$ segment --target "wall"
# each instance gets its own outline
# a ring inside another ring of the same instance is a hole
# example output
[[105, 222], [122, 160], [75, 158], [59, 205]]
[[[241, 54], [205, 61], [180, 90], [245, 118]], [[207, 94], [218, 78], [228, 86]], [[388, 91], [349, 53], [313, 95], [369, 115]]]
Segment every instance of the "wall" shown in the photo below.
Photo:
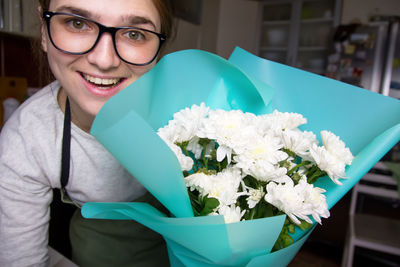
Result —
[[251, 52], [256, 50], [258, 3], [253, 1], [241, 0], [203, 0], [201, 21], [200, 25], [190, 23], [181, 19], [176, 19], [177, 33], [176, 37], [167, 49], [167, 53], [180, 50], [193, 48], [205, 50], [217, 54], [226, 58], [230, 55], [235, 46], [239, 46]]
[[259, 10], [259, 3], [254, 1], [232, 0], [221, 0], [219, 22], [218, 26], [219, 32], [217, 40], [217, 54], [223, 57], [227, 58], [236, 46], [238, 46], [252, 53], [256, 53], [257, 45], [258, 18]]
[[375, 14], [384, 15], [393, 15], [400, 16], [400, 0], [378, 0], [380, 1], [374, 0], [343, 0], [342, 9], [342, 13], [341, 24], [348, 24], [354, 20], [358, 20], [363, 23], [368, 23], [370, 15], [377, 15]]
[[166, 50], [168, 54], [168, 52], [172, 52], [181, 50], [186, 49], [200, 49], [215, 53], [217, 49], [218, 22], [219, 18], [220, 0], [202, 0], [201, 20], [201, 24], [199, 25], [191, 23], [181, 19], [176, 19], [175, 22], [176, 30], [176, 34], [175, 39], [171, 42]]

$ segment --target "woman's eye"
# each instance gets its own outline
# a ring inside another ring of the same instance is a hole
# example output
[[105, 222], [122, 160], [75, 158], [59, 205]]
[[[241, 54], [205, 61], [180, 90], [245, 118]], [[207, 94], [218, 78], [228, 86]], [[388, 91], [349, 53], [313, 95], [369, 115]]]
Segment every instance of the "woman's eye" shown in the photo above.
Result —
[[78, 20], [74, 20], [72, 23], [75, 28], [79, 29], [83, 28], [83, 22]]
[[66, 23], [72, 28], [77, 30], [81, 30], [86, 29], [84, 28], [88, 25], [87, 24], [85, 21], [78, 19], [72, 19]]
[[133, 30], [128, 32], [127, 31], [126, 35], [130, 40], [135, 41], [141, 41], [145, 40], [145, 36], [141, 31]]

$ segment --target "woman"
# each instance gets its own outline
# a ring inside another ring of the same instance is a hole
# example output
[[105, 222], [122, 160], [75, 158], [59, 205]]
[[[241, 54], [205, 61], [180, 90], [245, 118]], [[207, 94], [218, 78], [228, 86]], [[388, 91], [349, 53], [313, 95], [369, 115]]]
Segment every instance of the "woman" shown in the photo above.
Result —
[[[154, 66], [164, 42], [171, 32], [171, 16], [170, 7], [165, 0], [41, 0], [39, 10], [42, 17], [42, 48], [47, 54], [49, 65], [56, 81], [47, 86], [30, 98], [16, 111], [3, 128], [0, 137], [0, 266], [46, 266], [48, 262], [48, 242], [49, 206], [52, 200], [52, 188], [62, 188], [63, 199], [79, 207], [86, 202], [146, 201], [157, 206], [156, 201], [150, 197], [146, 191], [89, 133], [93, 119], [106, 101], [149, 70]], [[135, 222], [119, 222], [82, 219], [78, 208], [72, 219], [70, 232], [73, 250], [73, 259], [80, 266], [163, 266], [168, 264], [165, 244], [160, 236]]]

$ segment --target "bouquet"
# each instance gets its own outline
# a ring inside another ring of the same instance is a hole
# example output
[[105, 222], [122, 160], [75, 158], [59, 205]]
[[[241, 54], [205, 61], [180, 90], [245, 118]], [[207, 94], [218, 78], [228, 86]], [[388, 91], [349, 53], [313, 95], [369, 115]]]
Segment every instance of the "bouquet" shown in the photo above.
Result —
[[275, 111], [272, 113], [258, 116], [252, 113], [245, 113], [240, 110], [211, 110], [202, 103], [175, 113], [173, 120], [169, 121], [168, 125], [158, 130], [158, 134], [168, 145], [176, 155], [182, 168], [186, 184], [195, 216], [210, 215], [223, 215], [226, 223], [230, 223], [285, 214], [289, 217], [284, 226], [273, 250], [289, 246], [293, 240], [289, 234], [293, 234], [296, 225], [303, 230], [310, 228], [313, 223], [309, 216], [321, 224], [320, 217], [329, 218], [329, 212], [324, 189], [312, 186], [318, 178], [328, 175], [334, 183], [341, 184], [338, 178], [345, 178], [345, 167], [353, 161], [353, 154], [338, 137], [329, 131], [321, 131], [322, 146], [319, 146], [316, 135], [309, 131], [302, 131], [298, 128], [307, 121], [301, 114]]
[[[307, 228], [309, 223], [328, 216], [328, 210], [348, 192], [369, 169], [400, 140], [400, 101], [330, 79], [263, 59], [237, 48], [228, 60], [206, 52], [197, 50], [182, 51], [165, 56], [155, 67], [108, 101], [99, 112], [92, 126], [91, 133], [107, 150], [172, 213], [170, 217], [145, 203], [84, 203], [81, 212], [84, 217], [117, 220], [135, 220], [161, 234], [167, 243], [171, 266], [287, 266], [315, 227]], [[167, 134], [167, 129], [159, 131], [178, 154], [182, 164], [156, 131], [168, 125], [176, 112], [179, 120], [187, 120], [186, 136], [175, 133]], [[208, 192], [205, 175], [212, 177], [222, 175], [230, 182], [212, 186], [224, 190]], [[228, 123], [230, 117], [239, 118], [240, 128]], [[301, 208], [290, 201], [304, 197]], [[212, 216], [194, 216], [211, 212], [225, 214]], [[203, 131], [196, 137], [193, 130], [197, 127]], [[298, 221], [300, 228], [291, 233]], [[227, 190], [228, 184], [239, 190]], [[265, 138], [259, 139], [254, 136], [265, 134]], [[298, 191], [313, 194], [297, 195]], [[202, 124], [199, 116], [208, 122]], [[239, 178], [231, 180], [237, 172]], [[259, 159], [262, 168], [256, 167]], [[264, 149], [277, 153], [265, 153]], [[213, 120], [214, 115], [221, 117]]]

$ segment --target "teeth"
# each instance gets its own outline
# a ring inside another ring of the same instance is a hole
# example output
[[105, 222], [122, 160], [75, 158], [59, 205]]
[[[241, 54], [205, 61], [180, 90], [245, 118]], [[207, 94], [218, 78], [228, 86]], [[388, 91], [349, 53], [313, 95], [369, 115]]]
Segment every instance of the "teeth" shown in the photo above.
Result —
[[86, 74], [84, 74], [84, 78], [88, 81], [97, 85], [114, 85], [120, 82], [121, 79], [118, 78], [104, 79], [96, 77], [90, 76]]

